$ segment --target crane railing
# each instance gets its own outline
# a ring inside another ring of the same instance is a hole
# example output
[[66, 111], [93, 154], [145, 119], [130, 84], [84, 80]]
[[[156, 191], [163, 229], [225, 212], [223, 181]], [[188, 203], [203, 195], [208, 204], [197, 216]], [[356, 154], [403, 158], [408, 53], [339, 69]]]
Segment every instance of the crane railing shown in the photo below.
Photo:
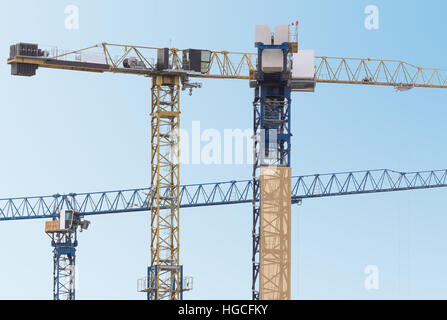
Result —
[[[102, 73], [107, 72], [133, 74], [151, 76], [160, 73], [157, 69], [157, 59], [158, 49], [164, 48], [103, 43], [76, 50], [60, 50], [56, 48], [41, 48], [41, 52], [46, 54], [43, 56], [25, 56], [17, 55], [8, 59], [8, 63], [21, 63], [35, 65], [46, 68], [96, 72]], [[222, 51], [210, 51], [210, 58], [207, 69], [202, 72], [189, 72], [188, 75], [193, 77], [210, 78], [237, 79], [248, 79], [250, 71], [254, 68], [252, 60], [254, 55], [250, 53]], [[169, 51], [169, 69], [165, 70], [164, 73], [183, 71], [183, 55], [184, 49], [171, 48]], [[139, 61], [138, 65], [131, 67], [124, 66], [125, 59], [134, 58]]]
[[[239, 78], [248, 79], [248, 74], [253, 68], [252, 58], [253, 54], [249, 53], [222, 51], [210, 51], [210, 60], [207, 69], [202, 73], [192, 76], [212, 78]], [[135, 72], [135, 70], [123, 70], [122, 65], [124, 59], [130, 56], [138, 57], [145, 65], [147, 70], [142, 69], [139, 72], [145, 73], [150, 76], [156, 68], [157, 52], [160, 48], [103, 43], [101, 45], [103, 49], [107, 64], [111, 66], [111, 72]], [[171, 71], [176, 71], [183, 70], [183, 55], [184, 49], [171, 48], [169, 51], [169, 63]], [[117, 49], [124, 52], [123, 54], [113, 54]]]
[[[292, 203], [299, 203], [302, 199], [324, 197], [423, 189], [447, 187], [447, 170], [443, 170], [412, 172], [404, 172], [385, 169], [381, 170], [373, 170], [299, 176], [292, 177], [292, 191], [291, 195]], [[85, 215], [93, 215], [137, 212], [150, 210], [149, 204], [150, 192], [149, 188], [85, 193], [56, 194], [51, 196], [10, 198], [0, 199], [0, 221], [27, 219], [54, 218], [60, 209], [73, 209]], [[180, 188], [180, 206], [184, 208], [247, 203], [252, 203], [252, 180], [247, 180], [184, 185]]]
[[[438, 88], [447, 88], [447, 69], [429, 68], [423, 68], [398, 60], [390, 60], [363, 58], [344, 58], [320, 56], [315, 58], [315, 81], [321, 83], [332, 83], [392, 86], [403, 91], [415, 87]], [[151, 76], [159, 72], [157, 66], [157, 47], [141, 46], [103, 43], [76, 50], [61, 51], [56, 48], [42, 48], [42, 52], [46, 52], [46, 56], [25, 56], [17, 55], [7, 60], [9, 64], [13, 63], [32, 64], [40, 67], [95, 72], [110, 72]], [[249, 79], [256, 66], [257, 54], [253, 53], [222, 51], [211, 51], [208, 67], [202, 72], [190, 72], [188, 76], [204, 78], [235, 79]], [[183, 72], [183, 53], [185, 49], [169, 48], [169, 69], [163, 72]], [[136, 58], [140, 63], [133, 67], [125, 67], [123, 64], [126, 58]]]

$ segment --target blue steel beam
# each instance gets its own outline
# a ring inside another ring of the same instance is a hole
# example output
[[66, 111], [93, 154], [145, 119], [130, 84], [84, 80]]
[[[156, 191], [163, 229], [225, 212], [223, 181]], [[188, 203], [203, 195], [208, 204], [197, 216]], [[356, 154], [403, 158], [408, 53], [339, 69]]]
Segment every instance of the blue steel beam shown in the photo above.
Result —
[[[447, 169], [440, 170], [413, 172], [402, 172], [385, 169], [377, 170], [359, 171], [324, 174], [318, 174], [292, 177], [292, 202], [297, 203], [303, 199], [312, 198], [361, 194], [399, 191], [447, 187]], [[85, 193], [58, 194], [50, 196], [9, 198], [0, 199], [0, 221], [31, 219], [53, 218], [60, 209], [72, 209], [86, 216], [94, 215], [139, 212], [150, 210], [149, 203], [149, 188]], [[247, 203], [252, 203], [252, 180], [247, 180], [184, 185], [180, 189], [180, 206], [184, 208]]]

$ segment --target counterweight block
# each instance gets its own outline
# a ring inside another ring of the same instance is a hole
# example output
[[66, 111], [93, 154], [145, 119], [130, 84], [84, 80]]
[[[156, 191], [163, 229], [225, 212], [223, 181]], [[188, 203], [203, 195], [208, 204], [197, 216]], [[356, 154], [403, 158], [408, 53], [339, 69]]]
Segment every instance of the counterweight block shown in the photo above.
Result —
[[[45, 52], [39, 49], [37, 44], [23, 43], [18, 43], [10, 46], [10, 57], [11, 59], [15, 58], [19, 58], [34, 57], [44, 56]], [[20, 76], [34, 76], [38, 68], [38, 64], [34, 64], [15, 62], [11, 62], [11, 75]]]

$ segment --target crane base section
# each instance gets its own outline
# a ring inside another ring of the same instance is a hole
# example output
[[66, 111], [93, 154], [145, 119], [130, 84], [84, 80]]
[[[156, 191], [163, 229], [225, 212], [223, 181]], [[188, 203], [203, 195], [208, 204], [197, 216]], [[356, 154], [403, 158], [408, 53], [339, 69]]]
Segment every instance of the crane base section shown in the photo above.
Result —
[[261, 238], [260, 255], [259, 300], [289, 300], [291, 296], [290, 282], [291, 264], [291, 167], [261, 167], [260, 174], [260, 204], [261, 208], [260, 221]]
[[175, 293], [178, 291], [175, 287], [175, 282], [172, 283], [171, 291], [172, 290], [170, 295], [164, 292], [162, 297], [157, 296], [161, 290], [157, 290], [157, 277], [160, 273], [175, 272], [180, 273], [180, 300], [183, 300], [183, 292], [187, 291], [191, 291], [193, 288], [193, 277], [183, 277], [183, 265], [174, 265], [170, 266], [160, 265], [157, 266], [152, 266], [148, 267], [148, 273], [147, 277], [142, 278], [138, 279], [137, 284], [137, 292], [147, 293], [148, 300], [152, 300], [165, 299], [171, 297], [175, 297]]

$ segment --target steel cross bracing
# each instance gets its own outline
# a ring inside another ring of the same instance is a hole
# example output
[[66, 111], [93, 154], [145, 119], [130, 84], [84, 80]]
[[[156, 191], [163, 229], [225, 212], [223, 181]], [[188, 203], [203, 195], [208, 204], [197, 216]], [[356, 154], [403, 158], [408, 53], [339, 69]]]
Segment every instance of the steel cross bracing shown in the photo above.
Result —
[[[252, 201], [253, 218], [252, 225], [252, 300], [259, 300], [260, 296], [260, 290], [259, 279], [261, 271], [260, 257], [261, 237], [261, 202], [258, 195], [261, 193], [260, 176], [260, 171], [262, 166], [278, 166], [289, 167], [291, 147], [290, 141], [291, 135], [291, 120], [290, 116], [291, 98], [291, 89], [283, 73], [275, 73], [265, 74], [261, 72], [261, 66], [258, 65], [257, 73], [258, 75], [258, 84], [255, 89], [253, 121], [253, 128], [255, 137], [254, 148], [253, 180]], [[262, 43], [257, 43], [259, 57], [263, 50], [276, 49], [281, 49], [284, 56], [286, 62], [289, 48], [287, 42], [280, 46], [263, 45]]]
[[[427, 171], [405, 172], [386, 169], [297, 176], [292, 177], [292, 203], [298, 203], [304, 199], [350, 195], [447, 187], [447, 169]], [[150, 188], [141, 188], [110, 191], [81, 193], [58, 194], [47, 196], [21, 197], [0, 199], [0, 221], [55, 218], [60, 209], [72, 209], [86, 216], [109, 214], [141, 212], [151, 210], [150, 203]], [[223, 182], [181, 185], [179, 190], [179, 207], [184, 208], [236, 204], [251, 203], [253, 196], [252, 180], [240, 180]], [[160, 194], [167, 195], [169, 190], [161, 188]], [[255, 197], [260, 197], [258, 192]]]
[[77, 240], [77, 232], [57, 232], [52, 235], [53, 257], [53, 300], [75, 300], [75, 267]]
[[151, 264], [148, 269], [147, 286], [147, 295], [149, 300], [158, 300], [162, 299], [175, 300], [181, 300], [183, 291], [182, 282], [182, 267], [179, 263], [180, 256], [179, 251], [179, 194], [180, 190], [179, 179], [179, 150], [178, 146], [180, 119], [180, 78], [176, 76], [155, 76], [152, 80], [151, 141], [151, 190], [150, 194], [151, 219]]

